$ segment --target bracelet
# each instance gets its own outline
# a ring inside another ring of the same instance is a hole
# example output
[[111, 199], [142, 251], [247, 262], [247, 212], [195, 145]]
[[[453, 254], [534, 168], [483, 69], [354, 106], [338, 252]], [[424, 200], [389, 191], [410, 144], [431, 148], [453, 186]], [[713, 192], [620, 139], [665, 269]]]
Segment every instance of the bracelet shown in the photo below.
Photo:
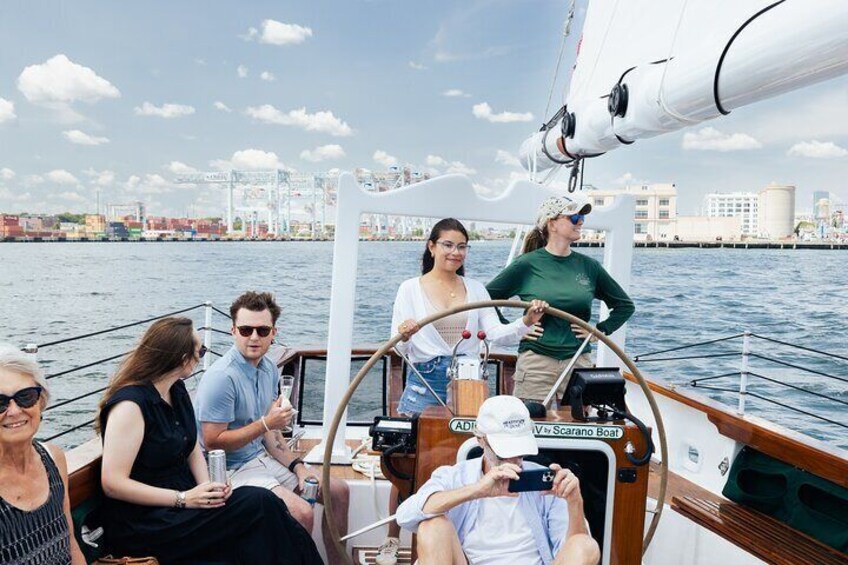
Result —
[[183, 491], [176, 491], [176, 496], [175, 500], [174, 507], [182, 509], [186, 507], [186, 493]]
[[299, 464], [304, 464], [302, 460], [298, 457], [289, 463], [288, 468], [290, 472], [295, 473], [294, 468]]
[[266, 431], [267, 432], [271, 432], [271, 431], [266, 422], [264, 416], [261, 417], [261, 422], [263, 425]]

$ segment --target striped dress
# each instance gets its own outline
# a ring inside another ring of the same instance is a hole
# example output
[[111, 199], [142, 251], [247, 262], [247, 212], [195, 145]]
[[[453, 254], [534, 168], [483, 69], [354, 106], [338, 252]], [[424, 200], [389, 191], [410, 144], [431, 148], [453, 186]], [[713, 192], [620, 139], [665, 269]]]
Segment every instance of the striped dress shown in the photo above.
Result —
[[38, 443], [32, 442], [47, 471], [49, 483], [49, 494], [46, 502], [33, 511], [25, 511], [11, 505], [0, 496], [0, 563], [14, 565], [66, 565], [71, 563], [69, 530], [63, 507], [65, 490], [59, 471], [46, 449]]

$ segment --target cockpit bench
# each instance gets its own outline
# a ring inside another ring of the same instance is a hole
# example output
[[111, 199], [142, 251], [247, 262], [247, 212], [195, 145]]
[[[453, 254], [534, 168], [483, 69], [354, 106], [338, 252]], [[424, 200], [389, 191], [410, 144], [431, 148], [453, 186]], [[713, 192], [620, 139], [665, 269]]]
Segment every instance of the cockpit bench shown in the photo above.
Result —
[[821, 543], [781, 522], [754, 510], [750, 509], [731, 501], [720, 501], [690, 496], [674, 496], [671, 505], [673, 509], [700, 525], [710, 530], [768, 563], [778, 565], [795, 565], [806, 564], [813, 565], [848, 564], [848, 555]]

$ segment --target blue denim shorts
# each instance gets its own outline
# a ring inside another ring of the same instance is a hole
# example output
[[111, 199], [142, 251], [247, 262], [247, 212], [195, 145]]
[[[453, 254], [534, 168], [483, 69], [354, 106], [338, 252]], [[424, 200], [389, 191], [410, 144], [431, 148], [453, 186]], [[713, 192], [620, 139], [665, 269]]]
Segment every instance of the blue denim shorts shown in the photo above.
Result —
[[[398, 406], [398, 412], [407, 415], [420, 414], [426, 407], [440, 405], [415, 372], [409, 369], [407, 373], [407, 382]], [[424, 362], [414, 363], [415, 367], [441, 399], [446, 402], [448, 378], [447, 371], [450, 366], [451, 356], [439, 356]]]

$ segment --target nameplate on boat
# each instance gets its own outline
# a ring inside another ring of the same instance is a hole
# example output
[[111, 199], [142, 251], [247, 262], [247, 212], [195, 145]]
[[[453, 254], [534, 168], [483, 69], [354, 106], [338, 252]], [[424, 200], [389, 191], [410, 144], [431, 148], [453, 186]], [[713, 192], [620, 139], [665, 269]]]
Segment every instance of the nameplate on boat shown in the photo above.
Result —
[[[572, 424], [548, 422], [534, 422], [534, 435], [538, 437], [551, 438], [586, 439], [616, 440], [624, 437], [624, 430], [622, 426], [608, 425], [580, 424]], [[449, 423], [450, 432], [462, 434], [472, 434], [476, 427], [476, 420], [472, 418], [452, 418]]]

